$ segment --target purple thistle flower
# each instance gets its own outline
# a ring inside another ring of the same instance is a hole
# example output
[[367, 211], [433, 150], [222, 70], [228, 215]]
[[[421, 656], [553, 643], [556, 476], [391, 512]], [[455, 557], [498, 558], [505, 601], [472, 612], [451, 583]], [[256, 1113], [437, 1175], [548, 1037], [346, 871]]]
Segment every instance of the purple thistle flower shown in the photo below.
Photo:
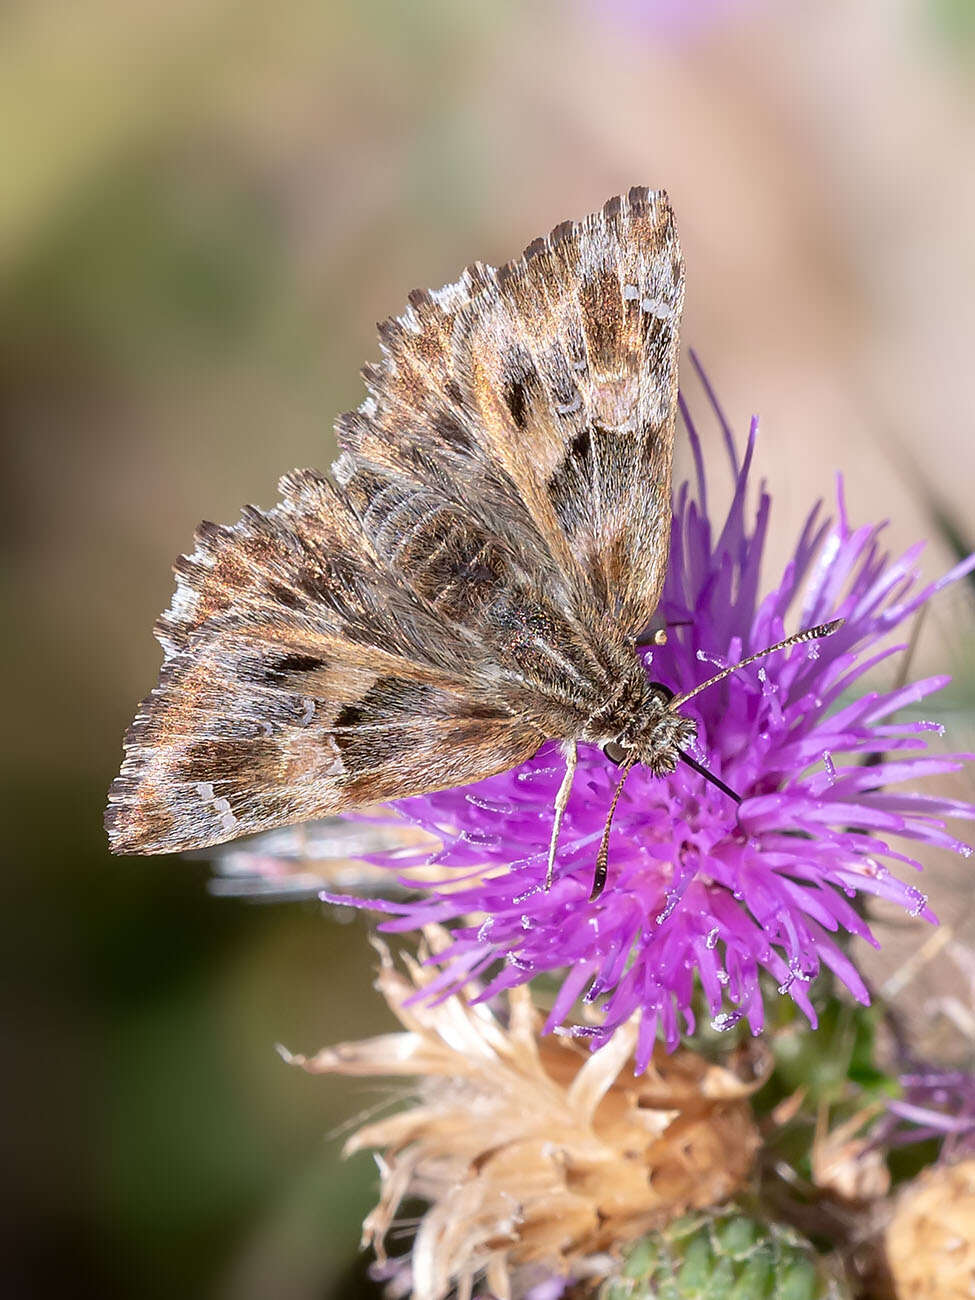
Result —
[[941, 1157], [950, 1161], [975, 1154], [975, 1074], [967, 1070], [951, 1070], [920, 1067], [900, 1077], [903, 1096], [888, 1103], [887, 1110], [873, 1131], [873, 1145], [885, 1147], [900, 1147], [931, 1139], [942, 1140]]
[[[695, 757], [743, 797], [740, 807], [687, 767], [664, 779], [633, 767], [620, 800], [610, 840], [608, 884], [596, 903], [588, 901], [597, 849], [619, 770], [595, 748], [579, 745], [579, 769], [564, 819], [553, 888], [543, 890], [555, 795], [566, 767], [559, 745], [549, 742], [518, 769], [470, 785], [398, 802], [399, 815], [440, 838], [436, 875], [420, 898], [380, 901], [328, 894], [324, 898], [382, 911], [384, 931], [410, 931], [432, 922], [453, 925], [452, 944], [435, 958], [443, 969], [424, 995], [445, 995], [478, 978], [482, 1000], [541, 974], [566, 970], [545, 1029], [562, 1026], [577, 999], [602, 1005], [599, 1024], [563, 1030], [604, 1044], [623, 1021], [642, 1013], [636, 1068], [645, 1068], [658, 1032], [671, 1047], [694, 1026], [692, 999], [698, 982], [714, 1026], [725, 1029], [743, 1018], [757, 1035], [765, 1022], [760, 975], [766, 971], [815, 1025], [810, 986], [825, 965], [864, 1004], [869, 994], [853, 963], [833, 937], [843, 932], [877, 943], [853, 903], [862, 894], [883, 897], [932, 922], [924, 894], [892, 873], [891, 864], [921, 868], [909, 852], [913, 842], [969, 855], [972, 849], [945, 829], [945, 819], [975, 817], [971, 803], [884, 787], [958, 769], [967, 756], [926, 753], [932, 721], [894, 721], [893, 715], [946, 685], [947, 676], [850, 697], [863, 675], [906, 647], [887, 638], [940, 589], [975, 567], [973, 556], [931, 585], [921, 585], [917, 567], [920, 545], [893, 560], [880, 548], [881, 525], [851, 526], [839, 483], [837, 519], [812, 509], [778, 584], [760, 597], [760, 575], [771, 501], [763, 486], [752, 518], [746, 506], [758, 425], [753, 421], [743, 461], [714, 399], [736, 483], [733, 500], [720, 526], [709, 517], [703, 450], [686, 407], [681, 407], [696, 465], [695, 487], [685, 483], [676, 493], [669, 569], [659, 613], [672, 628], [667, 645], [643, 651], [649, 676], [681, 693], [725, 666], [786, 636], [787, 631], [841, 617], [847, 622], [834, 636], [770, 656], [695, 697], [685, 708], [699, 724]], [[379, 854], [372, 861], [403, 866]]]

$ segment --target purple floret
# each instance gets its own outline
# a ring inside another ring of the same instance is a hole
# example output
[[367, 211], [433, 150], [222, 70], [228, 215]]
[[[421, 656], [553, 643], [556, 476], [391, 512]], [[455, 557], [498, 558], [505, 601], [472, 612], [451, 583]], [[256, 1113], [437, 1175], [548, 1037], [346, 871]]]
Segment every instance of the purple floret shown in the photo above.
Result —
[[887, 1111], [874, 1129], [873, 1138], [875, 1145], [885, 1147], [899, 1147], [935, 1138], [942, 1142], [941, 1158], [948, 1162], [975, 1154], [975, 1074], [968, 1070], [946, 1070], [920, 1065], [916, 1070], [901, 1076], [902, 1097], [889, 1103]]
[[[855, 965], [833, 937], [844, 932], [877, 943], [853, 903], [865, 893], [885, 898], [931, 922], [925, 895], [890, 869], [919, 866], [913, 845], [935, 846], [968, 856], [972, 849], [946, 829], [946, 819], [975, 817], [973, 805], [903, 788], [919, 778], [956, 771], [969, 756], [926, 752], [933, 722], [893, 720], [949, 681], [941, 675], [895, 689], [854, 693], [861, 676], [906, 648], [889, 637], [943, 587], [975, 567], [974, 556], [931, 585], [920, 582], [918, 546], [893, 560], [880, 548], [881, 525], [850, 526], [840, 483], [835, 521], [812, 509], [778, 584], [760, 596], [759, 584], [771, 499], [762, 486], [753, 514], [746, 505], [758, 426], [753, 422], [742, 463], [725, 428], [736, 491], [724, 521], [709, 518], [703, 455], [693, 423], [681, 405], [696, 464], [696, 481], [676, 493], [669, 569], [659, 613], [672, 626], [667, 644], [643, 652], [649, 676], [678, 692], [689, 690], [724, 666], [799, 629], [842, 616], [846, 624], [833, 636], [770, 656], [697, 696], [683, 708], [699, 724], [694, 756], [744, 798], [740, 806], [685, 766], [663, 779], [635, 766], [620, 798], [610, 842], [608, 883], [599, 900], [589, 903], [595, 856], [619, 770], [596, 748], [579, 746], [579, 767], [563, 823], [553, 889], [543, 890], [554, 799], [566, 767], [559, 744], [549, 743], [520, 768], [472, 785], [399, 802], [400, 814], [440, 837], [443, 847], [432, 861], [457, 873], [409, 900], [333, 899], [386, 912], [385, 931], [407, 931], [435, 921], [452, 928], [452, 944], [435, 958], [443, 971], [426, 996], [453, 991], [474, 977], [483, 982], [483, 998], [547, 972], [558, 972], [562, 982], [545, 1029], [562, 1027], [578, 998], [600, 1005], [600, 1023], [563, 1029], [602, 1045], [634, 1012], [642, 1014], [636, 1068], [644, 1069], [658, 1033], [671, 1046], [693, 1028], [692, 999], [699, 984], [713, 1023], [721, 1029], [744, 1018], [754, 1034], [764, 1027], [762, 971], [816, 1023], [809, 986], [827, 966], [860, 1002], [869, 998]], [[484, 880], [484, 866], [505, 869]]]

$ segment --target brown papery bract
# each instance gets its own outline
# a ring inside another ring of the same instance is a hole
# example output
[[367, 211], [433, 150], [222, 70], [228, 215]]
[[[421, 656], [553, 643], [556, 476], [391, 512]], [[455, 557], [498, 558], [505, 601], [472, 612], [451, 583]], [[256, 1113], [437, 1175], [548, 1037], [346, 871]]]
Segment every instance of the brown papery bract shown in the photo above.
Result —
[[893, 1294], [900, 1300], [967, 1300], [975, 1293], [975, 1159], [970, 1158], [951, 1165], [934, 1167], [923, 1172], [899, 1196], [885, 1235], [885, 1253]]
[[[407, 957], [408, 976], [397, 970], [383, 948], [377, 985], [406, 1031], [326, 1049], [313, 1058], [288, 1058], [311, 1072], [416, 1077], [412, 1106], [358, 1130], [345, 1146], [347, 1154], [369, 1147], [380, 1150], [381, 1196], [364, 1225], [363, 1243], [374, 1247], [381, 1265], [386, 1262], [384, 1242], [404, 1197], [429, 1202], [415, 1235], [410, 1263], [414, 1300], [441, 1300], [455, 1287], [459, 1297], [469, 1296], [480, 1273], [497, 1297], [510, 1297], [513, 1277], [530, 1269], [566, 1277], [598, 1273], [600, 1258], [688, 1210], [719, 1204], [743, 1186], [759, 1143], [748, 1099], [765, 1074], [757, 1056], [739, 1057], [731, 1068], [714, 1065], [689, 1050], [656, 1053], [647, 1071], [638, 1078], [631, 1071], [636, 1024], [625, 1025], [605, 1048], [592, 1055], [564, 1038], [538, 1036], [539, 1017], [524, 987], [508, 993], [506, 1017], [453, 996], [436, 1005], [408, 1002], [433, 976]], [[428, 941], [438, 947], [441, 936], [428, 930]]]

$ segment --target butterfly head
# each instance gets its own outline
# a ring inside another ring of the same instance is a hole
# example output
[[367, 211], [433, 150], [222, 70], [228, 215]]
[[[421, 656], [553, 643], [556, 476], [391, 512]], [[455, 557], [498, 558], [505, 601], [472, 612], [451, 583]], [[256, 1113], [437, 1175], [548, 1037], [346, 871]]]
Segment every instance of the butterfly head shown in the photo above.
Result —
[[615, 729], [611, 726], [600, 742], [604, 755], [612, 762], [623, 767], [639, 764], [645, 766], [655, 776], [668, 775], [676, 769], [682, 750], [692, 743], [696, 735], [696, 722], [671, 709], [672, 691], [661, 683], [649, 682], [646, 687], [643, 698], [622, 717]]

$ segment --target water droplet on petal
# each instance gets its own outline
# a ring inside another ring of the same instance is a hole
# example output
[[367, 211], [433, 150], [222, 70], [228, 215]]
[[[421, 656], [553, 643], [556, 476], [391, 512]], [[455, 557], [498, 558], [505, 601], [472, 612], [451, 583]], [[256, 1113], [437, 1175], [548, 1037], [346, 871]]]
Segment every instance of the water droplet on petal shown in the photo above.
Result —
[[928, 900], [928, 896], [919, 891], [911, 890], [910, 893], [915, 898], [915, 902], [909, 911], [909, 915], [914, 918], [919, 917], [923, 912], [927, 906]]
[[478, 929], [477, 936], [477, 942], [485, 942], [489, 937], [494, 924], [494, 917], [487, 917]]
[[975, 849], [972, 845], [964, 844], [959, 848], [960, 855], [966, 858], [970, 858], [975, 853]]
[[722, 1013], [714, 1017], [710, 1022], [713, 1029], [718, 1032], [724, 1032], [734, 1027], [741, 1019], [743, 1014], [740, 1010], [735, 1012], [728, 1012]]
[[519, 970], [531, 974], [535, 969], [535, 963], [528, 959], [522, 957], [516, 953], [508, 953], [505, 958], [506, 963], [514, 967]]
[[718, 982], [723, 985], [727, 985], [730, 981], [730, 977], [727, 971], [721, 970], [716, 971], [716, 978]]
[[719, 927], [713, 927], [708, 933], [706, 939], [706, 948], [713, 951], [716, 947], [719, 939]]

